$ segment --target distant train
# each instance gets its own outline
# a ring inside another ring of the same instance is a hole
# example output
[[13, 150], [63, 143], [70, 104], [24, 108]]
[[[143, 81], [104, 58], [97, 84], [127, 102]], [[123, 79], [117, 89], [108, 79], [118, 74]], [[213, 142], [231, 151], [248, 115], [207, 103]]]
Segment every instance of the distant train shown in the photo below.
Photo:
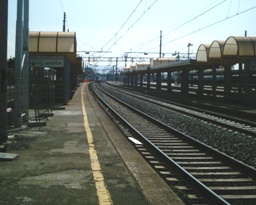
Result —
[[102, 80], [101, 76], [97, 75], [96, 77], [95, 75], [95, 81], [97, 82], [101, 82]]

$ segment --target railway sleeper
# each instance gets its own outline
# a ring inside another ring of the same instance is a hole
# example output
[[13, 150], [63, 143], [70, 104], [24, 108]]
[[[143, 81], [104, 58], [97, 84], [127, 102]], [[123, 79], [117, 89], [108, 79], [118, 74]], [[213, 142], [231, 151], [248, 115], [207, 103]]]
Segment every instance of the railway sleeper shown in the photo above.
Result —
[[155, 136], [147, 139], [149, 139], [149, 140], [153, 142], [154, 141], [169, 142], [184, 142], [184, 141], [175, 137], [169, 136]]
[[191, 162], [190, 160], [190, 162], [186, 161], [177, 161], [178, 164], [183, 165], [197, 165], [195, 166], [199, 165], [197, 166], [202, 165], [209, 165], [213, 166], [221, 164], [223, 164], [219, 161], [210, 161], [212, 162], [206, 161], [195, 161]]
[[211, 177], [215, 176], [213, 177], [221, 176], [236, 177], [238, 176], [241, 177], [241, 173], [239, 172], [232, 171], [228, 172], [217, 172], [219, 171], [213, 172], [209, 172], [210, 171], [206, 172], [190, 172], [192, 175], [197, 176], [206, 176], [204, 177], [208, 176]]
[[187, 145], [176, 145], [178, 146], [174, 145], [173, 146], [171, 145], [167, 146], [169, 145], [158, 145], [160, 146], [156, 146], [159, 147], [161, 150], [166, 149], [193, 149], [194, 147], [189, 145], [185, 146]]
[[154, 144], [157, 146], [191, 146], [187, 143], [183, 142], [155, 142]]
[[[223, 197], [225, 197], [225, 199], [227, 199], [231, 198], [230, 196], [229, 198], [226, 196], [230, 195], [235, 196], [241, 196], [238, 198], [248, 199], [252, 199], [256, 200], [256, 193], [254, 189], [254, 191], [252, 190], [245, 190], [239, 189], [241, 190], [225, 190], [227, 191], [221, 190], [222, 191], [213, 190], [214, 192]], [[233, 197], [233, 199], [238, 199], [235, 197]], [[255, 195], [254, 196], [254, 197], [251, 196]]]
[[184, 141], [182, 140], [181, 140], [173, 136], [167, 135], [160, 136], [156, 135], [149, 137], [147, 136], [148, 139], [152, 141], [155, 140], [159, 141], [159, 140], [163, 141], [161, 140], [165, 140], [169, 142], [170, 140], [170, 142], [173, 141], [177, 140], [178, 141]]
[[182, 167], [190, 172], [194, 170], [198, 170], [203, 171], [203, 170], [207, 171], [212, 170], [216, 170], [216, 171], [220, 170], [225, 171], [223, 170], [228, 171], [232, 171], [231, 167], [225, 166], [196, 166], [198, 167], [194, 166], [192, 167], [188, 166], [184, 166]]
[[161, 150], [166, 153], [166, 152], [170, 151], [169, 152], [173, 151], [171, 152], [176, 153], [178, 152], [181, 153], [201, 153], [199, 149], [184, 149], [176, 148], [178, 149], [174, 148], [169, 149], [171, 148], [162, 148]]
[[204, 183], [217, 183], [215, 182], [225, 184], [225, 183], [227, 184], [231, 184], [235, 185], [235, 184], [240, 182], [242, 183], [246, 183], [253, 182], [253, 179], [249, 178], [225, 178], [221, 177], [223, 178], [198, 178], [198, 180]]
[[244, 185], [246, 186], [232, 186], [228, 187], [218, 186], [209, 186], [210, 189], [216, 191], [235, 191], [239, 190], [240, 192], [240, 190], [245, 191], [249, 191], [251, 190], [256, 192], [256, 186], [248, 186]]
[[171, 157], [174, 156], [192, 156], [197, 157], [197, 156], [199, 157], [204, 156], [208, 156], [204, 153], [197, 152], [199, 153], [195, 152], [197, 153], [180, 153], [170, 152], [166, 152], [164, 153]]
[[175, 156], [171, 156], [169, 157], [176, 161], [177, 159], [177, 161], [180, 160], [184, 160], [182, 161], [187, 160], [198, 160], [196, 161], [200, 160], [205, 161], [203, 160], [211, 161], [209, 160], [214, 160], [214, 158], [212, 157], [206, 157], [202, 156], [204, 157], [192, 156], [177, 156], [173, 155]]

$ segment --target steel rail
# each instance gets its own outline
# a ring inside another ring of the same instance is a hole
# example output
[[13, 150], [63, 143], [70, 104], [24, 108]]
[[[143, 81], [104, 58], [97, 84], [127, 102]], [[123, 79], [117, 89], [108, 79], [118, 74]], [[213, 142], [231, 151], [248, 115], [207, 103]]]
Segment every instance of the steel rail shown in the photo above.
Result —
[[[124, 123], [138, 135], [143, 143], [152, 150], [158, 155], [174, 170], [182, 177], [184, 181], [185, 181], [195, 190], [202, 195], [205, 199], [209, 201], [209, 203], [215, 204], [226, 205], [230, 204], [225, 200], [202, 183], [193, 176], [173, 160], [147, 139], [146, 137], [135, 128], [110, 106], [108, 104], [102, 97], [98, 95], [94, 92], [94, 94], [98, 97], [96, 98], [102, 102], [108, 109], [113, 114], [121, 121]], [[130, 106], [114, 97], [115, 96], [107, 95], [117, 101], [121, 104], [125, 106], [129, 106], [129, 108], [131, 108]], [[132, 109], [134, 112], [141, 113], [140, 111], [136, 109]], [[181, 133], [176, 130], [173, 130], [173, 132], [177, 132], [177, 134], [181, 135]], [[151, 116], [146, 115], [146, 119], [147, 118], [152, 120]], [[157, 124], [162, 124], [162, 123], [158, 121]]]
[[[208, 111], [201, 109], [183, 105], [180, 105], [176, 103], [171, 103], [165, 100], [157, 98], [150, 96], [145, 96], [143, 97], [136, 94], [130, 93], [127, 91], [122, 91], [118, 90], [118, 92], [123, 92], [139, 99], [146, 100], [143, 98], [149, 98], [148, 101], [161, 106], [165, 108], [174, 110], [178, 112], [198, 118], [218, 125], [227, 127], [228, 129], [232, 129], [236, 131], [241, 132], [245, 134], [251, 135], [252, 137], [256, 137], [256, 132], [254, 132], [250, 131], [250, 129], [232, 125], [231, 122], [237, 123], [244, 124], [244, 127], [248, 126], [252, 126], [256, 127], [256, 123], [255, 123], [245, 120], [240, 119], [236, 117], [232, 117], [225, 115], [213, 112]], [[179, 108], [171, 107], [170, 106], [177, 106], [178, 107], [186, 109], [197, 112], [197, 113], [197, 114], [180, 109]], [[211, 119], [211, 118], [204, 116], [205, 114], [210, 115], [214, 118], [222, 118], [222, 120]], [[170, 104], [170, 105], [169, 107], [168, 105], [163, 105], [162, 102]], [[203, 112], [204, 114], [200, 116], [198, 113]], [[223, 122], [223, 120], [227, 120], [227, 123]], [[160, 102], [154, 102], [156, 101], [154, 100], [158, 101]]]
[[147, 118], [149, 120], [153, 121], [158, 124], [157, 125], [163, 127], [161, 128], [167, 129], [171, 132], [176, 134], [180, 137], [186, 140], [211, 154], [215, 156], [222, 161], [233, 167], [238, 168], [242, 171], [247, 174], [252, 178], [256, 178], [256, 170], [255, 168], [244, 163], [232, 157], [231, 157], [224, 153], [207, 145], [207, 144], [201, 142], [185, 134], [174, 128], [169, 126], [164, 123], [133, 107], [119, 99], [112, 95], [106, 92], [100, 88], [98, 86], [98, 90], [99, 89], [107, 95], [110, 96], [117, 101], [132, 110]]

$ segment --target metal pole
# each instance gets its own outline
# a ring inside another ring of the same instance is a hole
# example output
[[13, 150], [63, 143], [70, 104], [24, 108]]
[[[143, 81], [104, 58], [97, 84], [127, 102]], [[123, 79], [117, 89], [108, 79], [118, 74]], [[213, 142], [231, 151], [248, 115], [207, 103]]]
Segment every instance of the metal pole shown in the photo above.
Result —
[[162, 29], [160, 32], [160, 47], [159, 58], [163, 57], [162, 56]]
[[64, 15], [63, 26], [63, 32], [65, 32], [66, 28], [65, 29], [66, 17], [66, 13], [64, 11]]
[[22, 0], [18, 0], [17, 3], [17, 12], [16, 31], [16, 39], [15, 58], [15, 121], [14, 123], [15, 127], [20, 127], [21, 125], [21, 68], [22, 60], [23, 40], [23, 9], [24, 1]]
[[113, 64], [112, 77], [112, 81], [114, 81], [114, 66]]
[[188, 45], [188, 60], [190, 57], [189, 58], [190, 51], [190, 42]]
[[124, 55], [125, 59], [125, 67], [127, 67], [127, 60], [128, 54], [126, 54]]
[[1, 0], [0, 3], [0, 14], [1, 12], [0, 25], [1, 30], [0, 33], [0, 43], [1, 47], [0, 58], [0, 105], [0, 121], [1, 119], [0, 126], [0, 144], [1, 144], [6, 141], [7, 141], [7, 107], [6, 84], [6, 80], [7, 60], [7, 43], [8, 23], [8, 0]]
[[29, 111], [28, 113], [29, 107], [29, 91], [28, 93], [29, 87], [29, 0], [24, 0], [24, 45], [23, 49], [25, 57], [23, 68], [23, 108], [25, 112], [25, 120], [28, 121], [29, 119]]
[[190, 46], [194, 46], [192, 45], [194, 44], [188, 43], [188, 59], [190, 59]]
[[117, 83], [117, 74], [118, 62], [118, 56], [116, 59], [116, 72], [115, 77]]

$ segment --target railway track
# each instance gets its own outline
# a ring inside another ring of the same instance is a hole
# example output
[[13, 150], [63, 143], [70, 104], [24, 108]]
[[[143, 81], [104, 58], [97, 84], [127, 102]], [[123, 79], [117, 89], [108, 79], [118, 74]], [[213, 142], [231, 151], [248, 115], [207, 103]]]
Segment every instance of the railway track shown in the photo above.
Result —
[[140, 111], [131, 107], [125, 103], [106, 93], [104, 93], [93, 85], [97, 98], [104, 106], [108, 106], [108, 110], [117, 118], [119, 123], [123, 130], [130, 138], [134, 143], [137, 148], [142, 154], [161, 175], [166, 181], [179, 195], [183, 195], [187, 204], [256, 204], [256, 170], [212, 148], [169, 126], [168, 126]]
[[125, 94], [125, 95], [129, 95], [139, 99], [146, 100], [147, 102], [151, 102], [158, 105], [175, 111], [192, 117], [195, 119], [200, 119], [210, 123], [214, 123], [217, 125], [223, 126], [227, 128], [227, 129], [231, 129], [244, 134], [249, 135], [253, 137], [256, 137], [256, 122], [251, 121], [227, 115], [209, 111], [207, 110], [200, 109], [182, 105], [175, 103], [171, 103], [168, 101], [164, 101], [164, 100], [151, 97], [144, 95], [129, 92], [121, 89], [116, 88], [113, 86], [107, 85], [103, 85], [107, 88], [109, 88]]

